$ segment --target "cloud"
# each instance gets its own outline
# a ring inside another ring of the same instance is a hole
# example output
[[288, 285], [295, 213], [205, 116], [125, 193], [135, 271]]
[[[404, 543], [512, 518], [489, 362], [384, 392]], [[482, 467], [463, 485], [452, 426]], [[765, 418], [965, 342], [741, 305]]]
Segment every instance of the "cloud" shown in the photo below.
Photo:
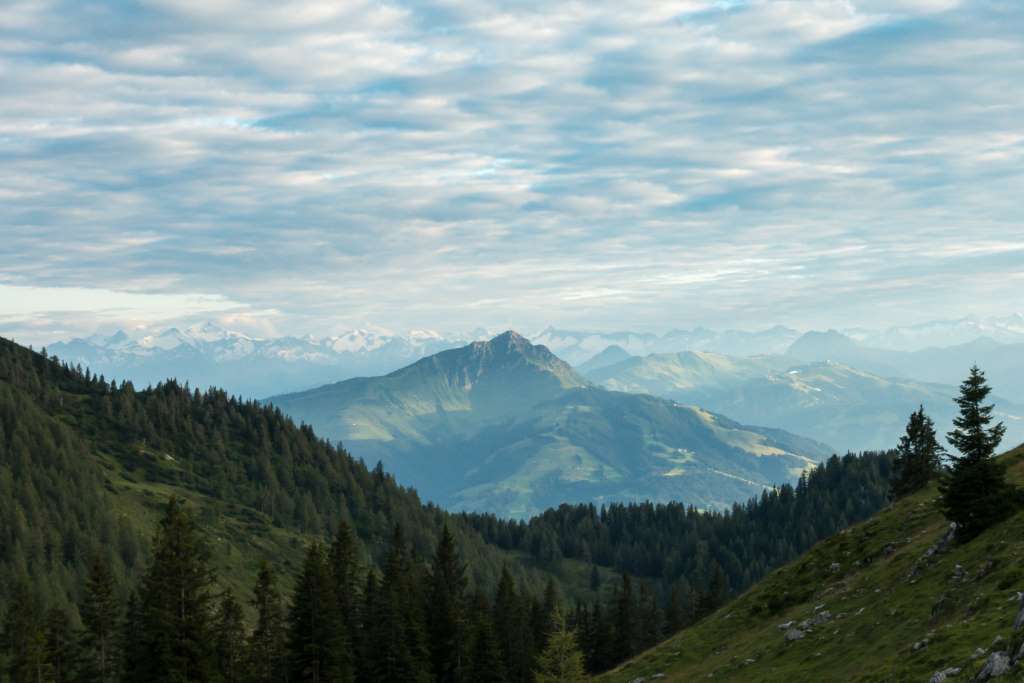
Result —
[[[149, 305], [160, 314], [201, 315], [208, 297], [272, 326], [313, 333], [370, 320], [395, 328], [558, 324], [659, 329], [687, 325], [870, 325], [968, 312], [999, 313], [1019, 295], [1019, 241], [1024, 183], [1024, 102], [1017, 94], [1024, 75], [1024, 6], [944, 0], [782, 0], [583, 3], [242, 1], [108, 3], [50, 0], [8, 4], [0, 13], [0, 279], [8, 290], [130, 292], [131, 305], [74, 311], [79, 327], [137, 320]], [[42, 296], [0, 299], [0, 316], [44, 329], [54, 314]]]

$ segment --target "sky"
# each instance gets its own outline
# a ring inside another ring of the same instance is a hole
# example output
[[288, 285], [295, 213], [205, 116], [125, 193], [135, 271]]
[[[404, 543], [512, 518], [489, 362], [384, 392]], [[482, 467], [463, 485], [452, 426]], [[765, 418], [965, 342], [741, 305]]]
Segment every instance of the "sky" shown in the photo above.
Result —
[[0, 334], [39, 343], [121, 326], [156, 326], [209, 318], [254, 334], [330, 333], [371, 324], [393, 329], [537, 328], [544, 326], [655, 330], [695, 325], [750, 328], [780, 323], [805, 328], [881, 326], [965, 315], [1001, 315], [1020, 310], [1024, 283], [1024, 7], [1018, 0], [714, 0], [542, 2], [304, 0], [5, 0], [0, 6]]

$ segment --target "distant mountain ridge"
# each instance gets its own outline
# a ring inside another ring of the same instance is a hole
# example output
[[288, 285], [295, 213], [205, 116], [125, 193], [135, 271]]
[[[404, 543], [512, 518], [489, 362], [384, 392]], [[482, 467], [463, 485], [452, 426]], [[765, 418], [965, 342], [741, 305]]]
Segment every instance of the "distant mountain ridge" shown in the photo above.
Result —
[[779, 430], [745, 426], [721, 416], [659, 398], [605, 390], [594, 386], [548, 349], [510, 331], [489, 340], [441, 352], [382, 377], [351, 379], [304, 392], [274, 397], [269, 402], [370, 462], [379, 459], [403, 481], [414, 482], [423, 495], [446, 507], [524, 516], [560, 503], [614, 500], [682, 500], [700, 507], [722, 507], [756, 494], [765, 486], [792, 480], [807, 466], [832, 453], [825, 445]]
[[[703, 352], [685, 352], [635, 357], [585, 373], [590, 380], [609, 389], [656, 395], [703, 407], [747, 423], [774, 426], [828, 443], [844, 452], [895, 447], [910, 413], [920, 405], [935, 419], [941, 434], [950, 428], [955, 409], [956, 381], [943, 384], [917, 381], [906, 377], [879, 375], [831, 360], [804, 360], [791, 356], [733, 357]], [[802, 351], [812, 348], [816, 354], [832, 358], [858, 353], [860, 346], [839, 333], [810, 333], [802, 338]], [[996, 401], [998, 417], [1007, 423], [1009, 444], [1024, 440], [1024, 407], [999, 396]], [[965, 374], [968, 366], [963, 364], [960, 371]]]

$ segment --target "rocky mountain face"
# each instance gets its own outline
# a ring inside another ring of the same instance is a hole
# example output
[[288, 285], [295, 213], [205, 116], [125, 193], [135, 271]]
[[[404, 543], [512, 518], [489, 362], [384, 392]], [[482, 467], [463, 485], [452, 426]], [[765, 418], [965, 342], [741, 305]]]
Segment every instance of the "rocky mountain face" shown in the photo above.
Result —
[[660, 398], [605, 390], [590, 383], [550, 351], [511, 331], [489, 340], [438, 353], [384, 377], [350, 379], [309, 391], [275, 397], [268, 401], [369, 461], [381, 460], [402, 481], [414, 483], [424, 496], [448, 507], [524, 516], [563, 502], [626, 500], [682, 500], [700, 507], [723, 507], [758, 493], [763, 486], [794, 479], [808, 465], [831, 453], [825, 445], [778, 430], [748, 427], [713, 413]]

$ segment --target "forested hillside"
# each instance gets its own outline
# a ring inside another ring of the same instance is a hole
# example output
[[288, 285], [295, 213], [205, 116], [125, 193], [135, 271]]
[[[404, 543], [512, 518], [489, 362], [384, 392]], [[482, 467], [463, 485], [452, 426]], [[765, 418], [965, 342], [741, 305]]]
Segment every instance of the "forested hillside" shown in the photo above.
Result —
[[[298, 568], [307, 539], [329, 535], [343, 519], [351, 524], [362, 543], [361, 552], [380, 560], [395, 525], [401, 525], [414, 551], [423, 556], [432, 553], [447, 515], [438, 508], [422, 504], [414, 491], [399, 486], [380, 469], [371, 469], [271, 408], [235, 399], [216, 389], [201, 393], [171, 382], [143, 391], [66, 367], [8, 341], [0, 339], [0, 604], [4, 603], [12, 584], [21, 579], [33, 586], [43, 604], [70, 608], [80, 599], [90, 560], [100, 555], [121, 587], [137, 580], [146, 561], [149, 541], [169, 495], [188, 498], [210, 543], [214, 563], [221, 571], [223, 583], [241, 590], [251, 582], [262, 559], [271, 560], [287, 574]], [[496, 586], [503, 564], [537, 593], [543, 589], [544, 576], [526, 570], [507, 554], [486, 545], [477, 534], [456, 521], [451, 525], [460, 551], [470, 564], [473, 584], [489, 588]]]
[[[118, 627], [149, 634], [118, 637], [118, 674], [129, 680], [150, 680], [160, 647], [149, 642], [194, 626], [169, 625], [146, 611], [166, 612], [164, 587], [180, 576], [200, 577], [190, 584], [202, 625], [189, 633], [209, 669], [195, 680], [254, 680], [252, 668], [225, 674], [223, 658], [256, 657], [271, 592], [280, 615], [291, 614], [287, 635], [281, 624], [272, 650], [285, 659], [279, 674], [322, 666], [359, 680], [434, 680], [444, 629], [463, 624], [460, 636], [476, 653], [457, 651], [459, 661], [482, 668], [462, 680], [531, 681], [549, 646], [572, 633], [586, 668], [597, 673], [705, 616], [772, 569], [828, 535], [882, 507], [892, 462], [889, 452], [832, 458], [799, 480], [724, 512], [703, 512], [682, 503], [559, 507], [527, 522], [503, 520], [490, 515], [453, 515], [421, 503], [415, 491], [398, 486], [380, 467], [371, 469], [270, 407], [235, 399], [218, 390], [199, 392], [171, 382], [146, 390], [94, 376], [2, 339], [0, 353], [0, 607], [7, 672], [74, 670], [76, 678], [47, 673], [45, 680], [95, 680], [64, 659], [73, 650], [97, 653], [90, 635], [100, 604]], [[304, 609], [335, 602], [353, 620], [315, 633], [296, 634]], [[386, 642], [401, 647], [383, 659], [405, 662], [400, 672], [368, 650]], [[451, 601], [449, 621], [437, 622], [433, 600]], [[307, 645], [321, 653], [307, 662]]]

